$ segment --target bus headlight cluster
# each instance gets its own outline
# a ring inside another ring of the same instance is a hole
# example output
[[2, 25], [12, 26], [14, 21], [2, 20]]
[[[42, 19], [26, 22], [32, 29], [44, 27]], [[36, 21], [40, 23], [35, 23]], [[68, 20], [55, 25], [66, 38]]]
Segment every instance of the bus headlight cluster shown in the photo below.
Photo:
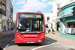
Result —
[[38, 38], [40, 38], [44, 37], [44, 35], [43, 35]]
[[21, 39], [23, 38], [18, 35], [17, 36], [17, 37]]

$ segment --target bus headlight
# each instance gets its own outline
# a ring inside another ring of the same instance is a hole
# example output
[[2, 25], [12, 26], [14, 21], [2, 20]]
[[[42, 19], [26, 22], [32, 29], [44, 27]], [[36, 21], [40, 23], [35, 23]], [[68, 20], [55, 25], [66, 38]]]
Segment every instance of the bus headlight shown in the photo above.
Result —
[[21, 39], [23, 38], [18, 35], [17, 36], [17, 37]]
[[19, 37], [19, 35], [16, 36]]
[[43, 35], [38, 38], [43, 38], [45, 36]]

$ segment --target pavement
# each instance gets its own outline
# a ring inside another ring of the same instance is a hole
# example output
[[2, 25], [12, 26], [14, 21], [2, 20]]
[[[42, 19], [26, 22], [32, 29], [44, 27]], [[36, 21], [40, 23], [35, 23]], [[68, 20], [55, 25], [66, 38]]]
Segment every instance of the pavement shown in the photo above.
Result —
[[7, 44], [12, 42], [13, 44], [12, 40], [14, 39], [15, 30], [10, 30], [6, 31], [2, 31], [2, 36], [0, 40], [0, 48], [4, 48]]
[[55, 43], [53, 44], [51, 44], [47, 46], [41, 48], [35, 49], [38, 50], [71, 50], [71, 48], [70, 47], [66, 47], [66, 46]]
[[75, 40], [70, 39], [60, 36], [60, 33], [59, 32], [55, 32], [55, 34], [54, 34], [50, 32], [51, 33], [46, 34], [45, 36], [47, 37], [55, 40], [59, 42], [56, 42], [65, 46], [73, 48], [73, 50], [75, 50]]
[[2, 35], [9, 34], [10, 33], [14, 33], [15, 29], [14, 30], [2, 31]]

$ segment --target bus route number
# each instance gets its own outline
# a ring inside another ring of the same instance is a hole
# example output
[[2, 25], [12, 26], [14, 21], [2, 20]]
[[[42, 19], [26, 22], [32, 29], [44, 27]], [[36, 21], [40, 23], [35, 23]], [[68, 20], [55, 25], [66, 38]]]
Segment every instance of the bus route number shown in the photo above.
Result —
[[41, 18], [41, 15], [36, 15], [36, 18]]

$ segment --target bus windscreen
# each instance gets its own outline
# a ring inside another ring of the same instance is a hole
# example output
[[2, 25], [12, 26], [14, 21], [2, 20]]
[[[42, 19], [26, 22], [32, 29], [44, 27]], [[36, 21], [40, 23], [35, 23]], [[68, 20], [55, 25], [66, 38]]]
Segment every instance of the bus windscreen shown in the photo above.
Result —
[[44, 32], [44, 24], [43, 15], [41, 14], [30, 14], [20, 13], [19, 15], [18, 13], [17, 20], [17, 32], [22, 33], [40, 33]]

